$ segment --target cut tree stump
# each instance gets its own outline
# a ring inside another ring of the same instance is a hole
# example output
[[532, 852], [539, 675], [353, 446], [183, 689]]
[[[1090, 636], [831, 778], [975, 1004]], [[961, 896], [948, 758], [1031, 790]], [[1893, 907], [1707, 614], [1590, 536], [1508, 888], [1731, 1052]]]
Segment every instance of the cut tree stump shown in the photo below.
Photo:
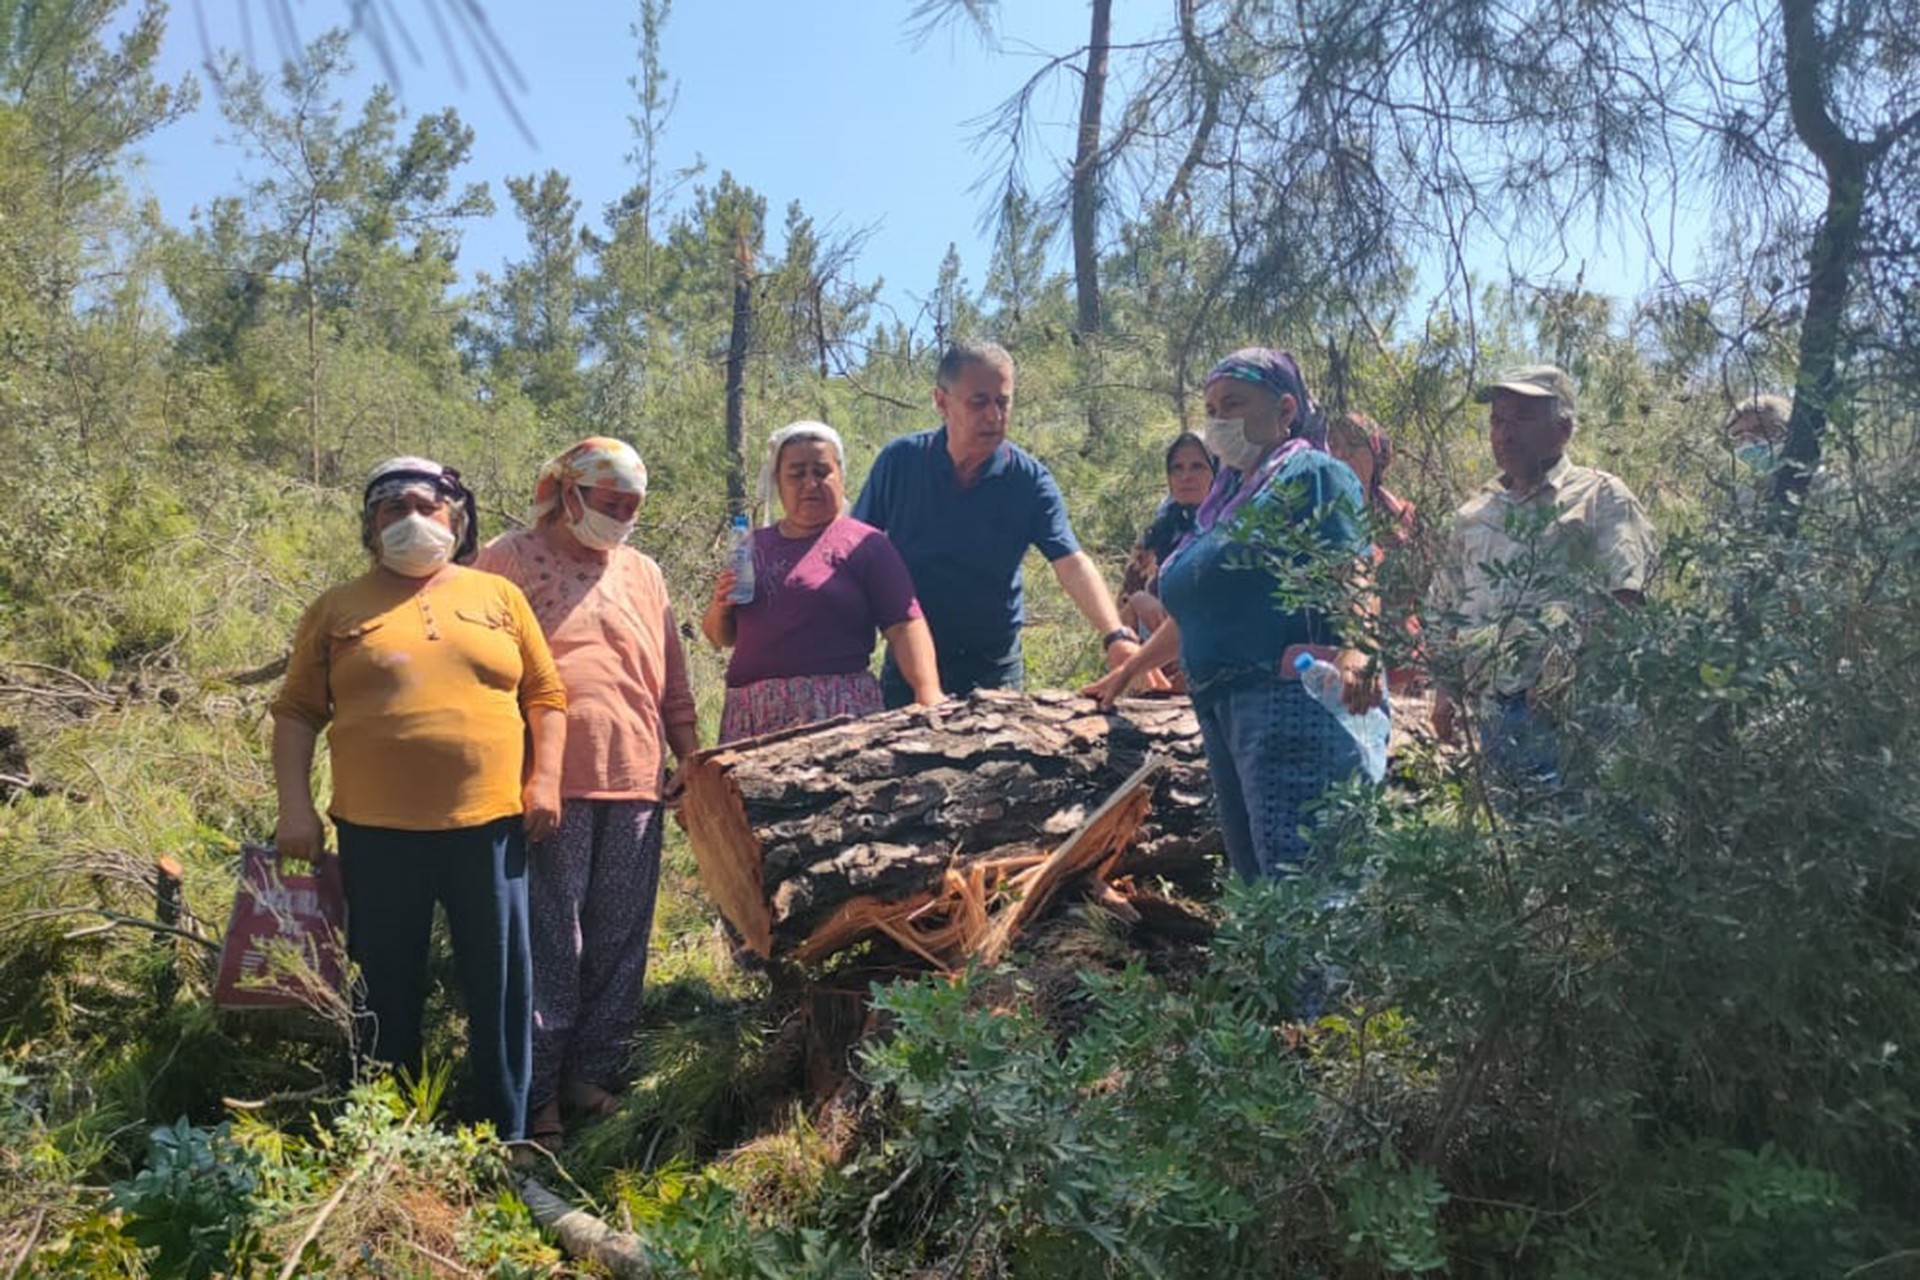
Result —
[[1186, 698], [1128, 699], [1110, 714], [1066, 691], [1016, 692], [995, 689], [929, 708], [911, 707], [858, 720], [830, 722], [698, 753], [689, 764], [683, 813], [705, 887], [746, 945], [761, 957], [817, 962], [866, 937], [884, 934], [943, 968], [989, 948], [997, 955], [1063, 885], [1077, 877], [1194, 880], [1213, 876], [1219, 847], [1197, 723]]

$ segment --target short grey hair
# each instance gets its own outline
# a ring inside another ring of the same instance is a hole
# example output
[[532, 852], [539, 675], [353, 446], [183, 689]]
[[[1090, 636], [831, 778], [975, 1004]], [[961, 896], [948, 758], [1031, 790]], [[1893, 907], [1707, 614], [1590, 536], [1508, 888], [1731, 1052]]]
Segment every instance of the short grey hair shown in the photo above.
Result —
[[1743, 399], [1733, 406], [1722, 425], [1722, 433], [1730, 433], [1743, 418], [1752, 417], [1768, 432], [1784, 435], [1788, 428], [1792, 413], [1793, 403], [1788, 397], [1771, 394], [1760, 394]]
[[1015, 366], [1012, 356], [1003, 346], [992, 342], [961, 339], [952, 342], [943, 354], [936, 372], [936, 386], [949, 389], [964, 369], [976, 364], [985, 364], [1011, 372]]

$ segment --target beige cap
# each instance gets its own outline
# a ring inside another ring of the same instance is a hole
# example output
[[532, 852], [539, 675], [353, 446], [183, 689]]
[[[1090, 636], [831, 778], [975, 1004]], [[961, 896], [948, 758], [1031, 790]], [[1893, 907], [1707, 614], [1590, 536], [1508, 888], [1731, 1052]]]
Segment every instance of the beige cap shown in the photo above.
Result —
[[1477, 388], [1474, 399], [1483, 403], [1491, 401], [1498, 392], [1505, 391], [1531, 398], [1552, 398], [1558, 401], [1558, 407], [1568, 418], [1575, 415], [1575, 395], [1572, 380], [1564, 371], [1556, 366], [1542, 364], [1525, 366], [1504, 372], [1497, 381]]

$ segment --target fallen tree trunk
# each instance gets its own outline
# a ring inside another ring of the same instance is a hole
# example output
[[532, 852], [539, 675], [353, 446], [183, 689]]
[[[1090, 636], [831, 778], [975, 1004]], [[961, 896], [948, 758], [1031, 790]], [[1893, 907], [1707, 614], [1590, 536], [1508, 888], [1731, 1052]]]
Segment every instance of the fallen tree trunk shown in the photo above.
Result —
[[515, 1189], [537, 1223], [552, 1232], [563, 1253], [573, 1259], [597, 1263], [619, 1280], [648, 1280], [657, 1274], [647, 1263], [638, 1237], [611, 1227], [598, 1217], [575, 1206], [550, 1190], [529, 1174], [515, 1178]]
[[[1112, 714], [1066, 692], [983, 691], [963, 700], [820, 725], [702, 752], [689, 763], [684, 814], [704, 883], [727, 919], [756, 954], [818, 960], [872, 932], [886, 933], [941, 964], [985, 939], [993, 904], [1068, 873], [1210, 878], [1218, 845], [1197, 724], [1185, 698], [1127, 699]], [[1043, 871], [1049, 858], [1085, 826], [1085, 865]]]

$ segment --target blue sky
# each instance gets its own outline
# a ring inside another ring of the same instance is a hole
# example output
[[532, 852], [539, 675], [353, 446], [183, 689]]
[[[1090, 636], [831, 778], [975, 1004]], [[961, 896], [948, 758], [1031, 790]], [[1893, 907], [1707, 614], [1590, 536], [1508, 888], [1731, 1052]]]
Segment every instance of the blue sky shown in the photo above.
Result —
[[[1004, 6], [999, 50], [987, 49], [971, 31], [950, 27], [916, 43], [908, 29], [911, 0], [846, 0], [810, 4], [777, 0], [678, 0], [663, 35], [663, 61], [680, 89], [661, 157], [670, 169], [705, 159], [709, 181], [724, 169], [766, 197], [773, 228], [796, 198], [820, 227], [843, 233], [871, 229], [856, 268], [861, 279], [886, 278], [885, 300], [911, 318], [916, 301], [928, 293], [949, 242], [958, 244], [967, 278], [977, 287], [985, 278], [990, 240], [980, 221], [987, 197], [974, 186], [994, 161], [970, 122], [993, 110], [1053, 53], [1076, 49], [1085, 36], [1086, 7], [1074, 0], [1014, 0]], [[400, 3], [421, 61], [400, 54], [398, 94], [410, 117], [453, 105], [477, 133], [467, 180], [489, 182], [499, 213], [464, 232], [460, 266], [470, 275], [524, 255], [524, 241], [504, 189], [504, 178], [556, 168], [569, 177], [589, 223], [634, 180], [627, 162], [634, 95], [626, 81], [637, 71], [634, 5], [583, 0], [491, 0], [487, 15], [526, 83], [512, 98], [534, 138], [526, 140], [470, 56], [462, 58], [467, 83], [459, 85], [424, 6]], [[210, 93], [196, 115], [151, 140], [134, 186], [152, 191], [169, 221], [183, 225], [195, 205], [241, 188], [245, 157], [229, 144]], [[204, 21], [211, 44], [247, 53], [242, 5], [252, 5], [251, 58], [265, 70], [278, 63], [281, 51], [261, 0], [176, 0], [162, 62], [169, 79], [199, 68], [206, 50], [198, 28]], [[1070, 149], [1078, 80], [1058, 75], [1058, 92], [1040, 99], [1038, 140], [1057, 157]], [[290, 10], [307, 38], [349, 19], [349, 0], [299, 0]], [[1140, 34], [1163, 19], [1164, 4], [1120, 0], [1115, 39]], [[354, 102], [382, 72], [375, 48], [361, 40], [354, 49], [363, 79], [343, 95]]]
[[[982, 219], [999, 154], [977, 138], [980, 123], [1054, 54], [1075, 51], [1085, 38], [1085, 0], [1003, 0], [997, 47], [988, 48], [971, 30], [950, 26], [920, 41], [909, 31], [910, 0], [677, 0], [663, 36], [663, 60], [680, 93], [662, 145], [666, 171], [704, 160], [710, 182], [724, 169], [765, 196], [775, 232], [794, 199], [829, 233], [867, 235], [854, 271], [862, 281], [885, 278], [884, 303], [912, 323], [949, 243], [958, 245], [966, 277], [976, 289], [986, 277], [991, 236]], [[627, 162], [634, 95], [626, 80], [637, 71], [636, 4], [608, 0], [486, 0], [485, 11], [525, 83], [511, 98], [533, 137], [526, 137], [464, 48], [459, 83], [429, 11], [447, 12], [456, 0], [374, 0], [406, 15], [418, 60], [401, 51], [397, 95], [411, 116], [453, 105], [477, 133], [467, 181], [486, 180], [500, 211], [465, 230], [459, 267], [469, 276], [524, 256], [525, 243], [504, 189], [505, 178], [556, 168], [569, 177], [590, 226], [635, 177]], [[176, 0], [162, 65], [170, 79], [199, 68], [209, 45], [250, 54], [255, 65], [271, 69], [283, 50], [266, 15], [283, 3], [307, 39], [350, 18], [354, 0]], [[156, 195], [168, 220], [183, 225], [196, 204], [243, 187], [244, 156], [221, 140], [225, 128], [209, 93], [197, 114], [150, 141], [137, 184]], [[1587, 288], [1632, 295], [1649, 283], [1648, 252], [1636, 236], [1590, 227], [1570, 233], [1570, 257], [1491, 240], [1470, 251], [1480, 273], [1499, 280], [1517, 250], [1524, 270], [1568, 282], [1584, 267]], [[1071, 149], [1079, 79], [1062, 70], [1036, 100], [1032, 176], [1041, 184], [1057, 175]], [[1113, 39], [1117, 45], [1159, 34], [1168, 19], [1169, 0], [1116, 0]], [[372, 44], [354, 45], [362, 77], [342, 95], [356, 101], [383, 72]], [[1680, 213], [1675, 260], [1684, 272], [1703, 226], [1698, 211]], [[1418, 289], [1427, 301], [1443, 286], [1431, 268]], [[1109, 120], [1123, 95], [1109, 91]], [[251, 46], [241, 17], [251, 14]]]

